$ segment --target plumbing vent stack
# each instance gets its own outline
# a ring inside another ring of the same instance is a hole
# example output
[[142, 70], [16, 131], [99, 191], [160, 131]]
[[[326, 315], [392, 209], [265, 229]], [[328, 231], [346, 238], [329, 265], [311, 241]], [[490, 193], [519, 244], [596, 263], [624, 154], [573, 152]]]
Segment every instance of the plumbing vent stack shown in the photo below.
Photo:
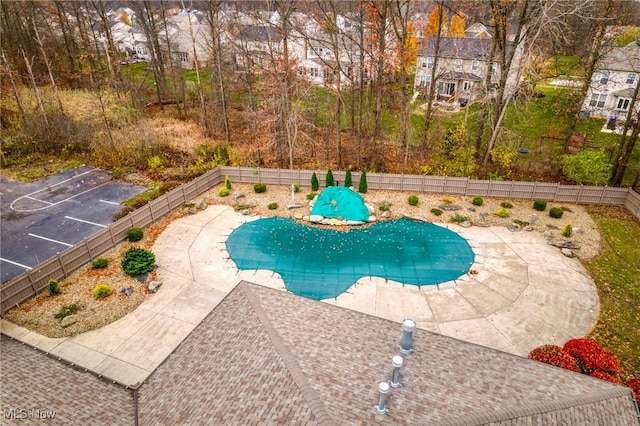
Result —
[[394, 367], [392, 376], [392, 380], [391, 387], [396, 388], [400, 387], [399, 378], [399, 371], [403, 364], [403, 357], [397, 355], [392, 357], [392, 366]]
[[386, 382], [381, 382], [379, 385], [379, 401], [377, 406], [375, 407], [377, 414], [384, 414], [388, 411], [385, 406], [385, 396], [389, 391], [389, 384]]
[[410, 354], [414, 351], [411, 347], [412, 337], [412, 333], [416, 326], [416, 322], [409, 318], [408, 318], [403, 321], [402, 327], [403, 325], [403, 333], [402, 338], [399, 349], [400, 353], [405, 354]]

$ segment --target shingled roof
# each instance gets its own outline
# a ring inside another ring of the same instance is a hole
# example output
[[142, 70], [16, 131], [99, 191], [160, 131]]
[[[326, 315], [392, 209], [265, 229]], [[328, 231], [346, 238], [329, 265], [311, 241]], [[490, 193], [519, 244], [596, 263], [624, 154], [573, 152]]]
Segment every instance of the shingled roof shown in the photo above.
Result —
[[[488, 61], [490, 60], [493, 39], [463, 38], [442, 37], [440, 41], [439, 54], [440, 58], [450, 58], [454, 59]], [[432, 37], [425, 42], [419, 51], [418, 56], [432, 57], [436, 56], [436, 50], [435, 48], [436, 40]], [[513, 47], [513, 43], [507, 42], [507, 49], [509, 50]]]
[[0, 348], [2, 359], [2, 407], [49, 407], [71, 423], [91, 416], [93, 424], [131, 424], [136, 409], [140, 424], [449, 424], [589, 424], [628, 425], [639, 424], [631, 389], [420, 329], [414, 331], [413, 354], [405, 355], [400, 377], [401, 387], [387, 394], [387, 415], [375, 414], [374, 407], [378, 399], [377, 384], [390, 378], [392, 356], [397, 355], [402, 331], [398, 323], [242, 281], [200, 324], [138, 390], [138, 406], [134, 405], [132, 392], [75, 369], [26, 346], [2, 337]]

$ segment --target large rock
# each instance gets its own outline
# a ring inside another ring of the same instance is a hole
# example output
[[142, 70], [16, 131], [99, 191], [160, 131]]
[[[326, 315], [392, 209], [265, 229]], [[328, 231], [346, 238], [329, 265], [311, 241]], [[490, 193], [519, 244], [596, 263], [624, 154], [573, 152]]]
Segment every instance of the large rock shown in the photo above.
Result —
[[519, 232], [521, 229], [519, 225], [515, 223], [510, 223], [508, 226], [508, 230], [512, 232]]
[[162, 283], [161, 281], [152, 281], [148, 283], [147, 288], [150, 293], [156, 293], [160, 287], [161, 287]]
[[74, 314], [75, 315], [70, 315], [65, 317], [61, 320], [60, 325], [63, 328], [65, 328], [77, 322], [78, 318], [78, 316]]
[[572, 241], [556, 241], [549, 243], [552, 245], [559, 248], [564, 249], [579, 249], [580, 247], [579, 245]]
[[133, 290], [132, 287], [128, 287], [121, 289], [119, 292], [119, 294], [126, 295], [126, 296], [130, 296], [133, 294]]
[[561, 253], [567, 257], [573, 258], [574, 256], [574, 254], [572, 250], [567, 248], [562, 248], [561, 251]]
[[462, 207], [458, 205], [443, 205], [439, 206], [439, 208], [444, 211], [456, 211], [462, 209]]

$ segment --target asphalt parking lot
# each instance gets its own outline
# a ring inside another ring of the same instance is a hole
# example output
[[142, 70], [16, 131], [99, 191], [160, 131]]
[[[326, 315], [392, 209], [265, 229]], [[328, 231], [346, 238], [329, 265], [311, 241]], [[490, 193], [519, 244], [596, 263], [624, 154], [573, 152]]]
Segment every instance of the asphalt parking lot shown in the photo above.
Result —
[[121, 202], [145, 190], [145, 187], [111, 180], [111, 175], [107, 172], [87, 166], [83, 166], [75, 169], [66, 171], [34, 183], [19, 182], [0, 175], [0, 259], [1, 281], [5, 282], [32, 268], [41, 262], [61, 252], [111, 224], [113, 214], [122, 209]]

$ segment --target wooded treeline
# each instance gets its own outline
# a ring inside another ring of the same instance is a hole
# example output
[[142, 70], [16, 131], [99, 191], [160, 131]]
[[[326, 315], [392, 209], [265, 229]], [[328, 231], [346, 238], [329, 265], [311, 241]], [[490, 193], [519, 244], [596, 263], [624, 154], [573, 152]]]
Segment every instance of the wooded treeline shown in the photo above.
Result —
[[[290, 167], [319, 166], [402, 172], [440, 171], [467, 175], [495, 161], [505, 113], [516, 97], [530, 96], [537, 81], [552, 76], [542, 73], [544, 60], [555, 54], [576, 54], [585, 58], [584, 82], [592, 79], [609, 25], [636, 24], [640, 11], [635, 3], [610, 0], [545, 1], [531, 0], [448, 1], [388, 0], [340, 1], [336, 0], [192, 1], [145, 0], [133, 1], [5, 1], [0, 2], [2, 95], [15, 101], [3, 104], [3, 158], [40, 150], [82, 152], [98, 144], [117, 151], [124, 125], [107, 110], [112, 97], [132, 111], [149, 105], [174, 112], [179, 117], [197, 120], [207, 137], [246, 153], [235, 157], [241, 165]], [[431, 87], [412, 100], [417, 51], [422, 43], [464, 33], [464, 27], [476, 22], [482, 23], [493, 33], [491, 55], [501, 70], [515, 70], [523, 76], [519, 90], [507, 90], [507, 71], [501, 74], [497, 85], [488, 77], [483, 83], [484, 95], [474, 116], [456, 121], [446, 129], [434, 124], [437, 77], [434, 66]], [[323, 45], [331, 55], [317, 59], [332, 70], [322, 91], [302, 76], [293, 50], [302, 37], [308, 45]], [[124, 52], [112, 31], [117, 21], [144, 35], [149, 56], [147, 67], [140, 68], [137, 80], [124, 70], [133, 65], [120, 65], [134, 52]], [[66, 112], [59, 92], [71, 89], [86, 90], [101, 113], [100, 128], [85, 129]], [[636, 125], [630, 137], [622, 137], [613, 182], [620, 184], [638, 135]], [[177, 45], [172, 15], [176, 9], [198, 12], [198, 20], [187, 19], [181, 46]], [[265, 30], [269, 40], [260, 51], [242, 34], [248, 20]], [[195, 59], [193, 69], [186, 73], [174, 57], [185, 50], [184, 34], [190, 58]], [[22, 100], [27, 87], [37, 108], [27, 108]], [[577, 120], [584, 93], [576, 98], [572, 113]], [[567, 139], [574, 131], [575, 119], [567, 129]], [[16, 128], [29, 137], [15, 138]], [[149, 149], [150, 155], [158, 155], [158, 150]]]

